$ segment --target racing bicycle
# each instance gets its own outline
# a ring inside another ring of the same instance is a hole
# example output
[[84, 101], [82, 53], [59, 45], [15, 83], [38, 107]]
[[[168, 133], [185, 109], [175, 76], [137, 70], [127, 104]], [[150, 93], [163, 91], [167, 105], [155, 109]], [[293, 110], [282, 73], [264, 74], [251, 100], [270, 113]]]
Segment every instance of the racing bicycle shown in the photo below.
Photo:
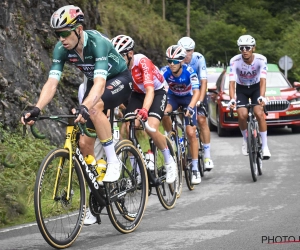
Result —
[[[41, 116], [34, 119], [38, 121], [47, 119], [58, 122], [66, 125], [66, 138], [64, 147], [55, 149], [49, 152], [42, 162], [37, 174], [34, 192], [34, 205], [37, 224], [42, 235], [48, 244], [56, 248], [67, 248], [73, 243], [79, 235], [82, 228], [87, 207], [86, 200], [86, 182], [90, 189], [89, 206], [92, 214], [97, 215], [99, 219], [103, 209], [106, 208], [110, 221], [117, 230], [122, 233], [129, 233], [134, 231], [139, 225], [142, 219], [148, 199], [148, 181], [145, 166], [140, 153], [132, 144], [128, 143], [119, 144], [115, 148], [116, 153], [122, 165], [120, 176], [117, 181], [110, 183], [104, 182], [101, 184], [97, 182], [96, 177], [93, 173], [82, 154], [78, 145], [78, 133], [85, 134], [94, 138], [96, 134], [89, 131], [79, 123], [74, 124], [75, 115], [53, 115], [49, 116]], [[33, 135], [38, 138], [46, 137], [38, 131], [34, 124], [31, 128]], [[132, 167], [128, 159], [123, 156], [128, 154], [132, 155], [136, 163], [135, 168]], [[138, 170], [141, 180], [138, 185], [136, 178]], [[98, 220], [99, 225], [102, 220]]]
[[[257, 104], [253, 104], [251, 103], [251, 99], [249, 99], [249, 103], [244, 105], [236, 105], [237, 108], [243, 107], [247, 108], [248, 112], [247, 123], [247, 149], [249, 157], [251, 173], [253, 181], [256, 182], [257, 180], [258, 175], [262, 175], [262, 162], [263, 158], [262, 147], [262, 141], [261, 136], [259, 132], [259, 129], [258, 122], [254, 114], [253, 109]], [[264, 106], [264, 112], [267, 116], [269, 114], [268, 113], [266, 109], [266, 106]], [[230, 109], [230, 114], [232, 118], [233, 115], [233, 109]]]
[[[175, 182], [170, 184], [166, 184], [166, 170], [164, 164], [164, 158], [162, 153], [156, 146], [151, 138], [149, 138], [149, 142], [150, 148], [154, 155], [154, 168], [150, 169], [144, 153], [136, 135], [136, 130], [143, 130], [156, 131], [148, 125], [148, 123], [143, 121], [139, 119], [141, 126], [137, 127], [135, 125], [136, 115], [119, 119], [120, 122], [129, 122], [129, 139], [124, 139], [117, 142], [116, 146], [121, 145], [124, 143], [134, 146], [141, 154], [141, 158], [145, 164], [147, 168], [147, 172], [149, 189], [149, 195], [153, 194], [152, 192], [152, 188], [156, 188], [156, 193], [161, 204], [166, 210], [172, 209], [175, 205], [177, 197], [177, 193], [180, 185], [180, 180], [176, 177]], [[170, 153], [176, 163], [176, 156], [170, 141], [167, 137], [165, 137]], [[133, 167], [136, 163], [132, 161]], [[126, 157], [130, 158], [129, 153]]]

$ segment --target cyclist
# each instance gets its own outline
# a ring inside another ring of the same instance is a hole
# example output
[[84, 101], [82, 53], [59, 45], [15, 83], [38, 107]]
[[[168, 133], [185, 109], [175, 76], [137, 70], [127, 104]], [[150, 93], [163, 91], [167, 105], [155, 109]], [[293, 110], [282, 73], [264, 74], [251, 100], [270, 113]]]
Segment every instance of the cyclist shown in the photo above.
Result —
[[[74, 122], [87, 123], [87, 128], [95, 128], [97, 135], [101, 142], [105, 151], [107, 158], [107, 170], [103, 182], [111, 182], [117, 180], [120, 174], [121, 165], [114, 149], [113, 140], [109, 122], [106, 116], [102, 111], [105, 109], [112, 109], [128, 99], [131, 92], [132, 77], [126, 66], [126, 62], [114, 48], [108, 39], [103, 36], [96, 30], [83, 30], [84, 15], [82, 11], [79, 7], [72, 5], [67, 5], [54, 12], [50, 20], [50, 24], [59, 40], [54, 48], [52, 64], [48, 79], [44, 85], [38, 101], [34, 108], [30, 111], [24, 114], [20, 121], [25, 124], [24, 118], [32, 117], [37, 117], [42, 109], [51, 101], [55, 94], [63, 69], [65, 63], [68, 62], [74, 65], [82, 71], [88, 79], [86, 92], [83, 98], [83, 103], [77, 108], [78, 116]], [[80, 147], [84, 156], [94, 153], [94, 145], [95, 139], [85, 136], [80, 136]], [[27, 124], [32, 125], [35, 121], [31, 121]]]
[[[169, 87], [167, 95], [168, 97], [168, 103], [165, 112], [169, 112], [176, 110], [180, 107], [187, 108], [187, 111], [185, 115], [186, 124], [189, 124], [188, 117], [192, 117], [193, 121], [193, 124], [196, 124], [196, 104], [199, 99], [199, 81], [196, 73], [193, 68], [183, 63], [183, 61], [186, 56], [186, 52], [184, 48], [178, 45], [171, 45], [166, 51], [166, 58], [169, 64], [161, 69]], [[187, 136], [190, 143], [192, 160], [192, 184], [199, 184], [201, 181], [201, 177], [198, 168], [198, 142], [196, 136], [196, 131], [195, 126], [187, 125], [186, 128]], [[165, 131], [170, 132], [172, 128], [171, 120], [169, 116], [164, 116], [163, 120], [163, 124]]]
[[133, 114], [137, 114], [140, 119], [144, 120], [148, 120], [149, 125], [157, 131], [153, 132], [146, 130], [148, 135], [152, 138], [154, 143], [161, 151], [164, 157], [166, 172], [166, 183], [172, 183], [175, 181], [177, 170], [176, 163], [171, 155], [164, 136], [159, 130], [159, 126], [165, 110], [167, 100], [166, 99], [166, 92], [164, 89], [164, 78], [157, 67], [152, 62], [149, 58], [142, 54], [134, 54], [134, 41], [131, 37], [124, 35], [118, 35], [111, 40], [111, 41], [115, 48], [126, 60], [128, 67], [131, 71], [133, 79], [133, 90], [126, 109], [125, 117], [131, 116]]
[[[262, 141], [263, 159], [269, 159], [271, 156], [267, 143], [267, 126], [263, 110], [263, 106], [267, 104], [267, 100], [265, 97], [267, 69], [267, 61], [266, 57], [258, 53], [254, 53], [256, 48], [256, 41], [251, 35], [241, 35], [237, 41], [237, 44], [241, 53], [231, 58], [230, 62], [229, 87], [230, 101], [227, 107], [235, 108], [236, 104], [243, 105], [248, 103], [248, 99], [251, 98], [252, 103], [258, 105], [254, 107], [254, 113], [258, 121]], [[237, 108], [239, 126], [243, 136], [242, 151], [243, 155], [248, 155], [247, 148], [247, 119], [248, 113], [245, 107]], [[236, 94], [236, 101], [235, 98], [235, 92]]]
[[210, 149], [210, 130], [208, 126], [207, 121], [205, 114], [205, 107], [207, 103], [206, 95], [207, 89], [207, 80], [206, 63], [205, 59], [203, 55], [199, 53], [194, 51], [195, 47], [195, 43], [193, 39], [189, 37], [183, 37], [178, 41], [178, 45], [182, 46], [186, 50], [187, 54], [183, 62], [187, 64], [192, 67], [197, 74], [200, 83], [200, 95], [199, 99], [197, 103], [197, 121], [201, 132], [200, 136], [203, 143], [204, 151], [204, 159], [205, 169], [209, 171], [214, 167], [213, 161], [211, 160]]

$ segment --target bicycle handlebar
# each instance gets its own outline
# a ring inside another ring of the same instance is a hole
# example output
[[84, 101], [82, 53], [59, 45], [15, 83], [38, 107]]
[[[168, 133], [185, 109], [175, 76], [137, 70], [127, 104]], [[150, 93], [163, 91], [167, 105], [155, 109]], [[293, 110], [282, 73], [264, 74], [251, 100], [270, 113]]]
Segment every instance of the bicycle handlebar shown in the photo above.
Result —
[[[43, 120], [47, 119], [52, 120], [65, 124], [65, 125], [74, 126], [74, 120], [77, 116], [74, 114], [70, 115], [52, 115], [48, 116], [30, 117], [24, 120], [26, 121], [24, 122], [28, 122], [32, 120], [35, 121]], [[96, 138], [97, 136], [97, 134], [92, 132], [89, 132], [85, 124], [78, 123], [77, 125], [78, 125], [82, 134], [85, 134], [90, 137]], [[34, 136], [35, 137], [39, 139], [45, 139], [46, 137], [47, 136], [43, 134], [36, 128], [35, 124], [34, 124], [30, 126], [31, 131]], [[23, 133], [25, 134], [26, 125], [24, 125], [23, 128]], [[63, 120], [61, 119], [68, 118], [68, 121]]]
[[[253, 107], [257, 105], [258, 104], [253, 104], [247, 103], [249, 104], [240, 105], [236, 105], [237, 109], [239, 107], [246, 107], [248, 109], [251, 107]], [[265, 115], [268, 116], [268, 112], [266, 108], [266, 105], [264, 105], [263, 108]], [[233, 115], [233, 110], [234, 109], [230, 108], [230, 117], [234, 116]]]
[[[184, 115], [184, 117], [187, 109], [185, 108], [184, 107], [183, 111], [179, 111], [177, 110], [169, 112], [165, 112], [164, 115], [169, 116], [173, 116], [173, 115], [175, 116], [180, 115]], [[188, 117], [189, 124], [187, 125], [194, 126], [192, 117]]]
[[[156, 132], [156, 129], [151, 127], [148, 122], [148, 120], [144, 121], [142, 119], [138, 119], [140, 122], [144, 130], [146, 129], [147, 130], [151, 132]], [[125, 117], [117, 120], [115, 121], [126, 122], [137, 119], [137, 116], [135, 115], [131, 115], [133, 116]]]

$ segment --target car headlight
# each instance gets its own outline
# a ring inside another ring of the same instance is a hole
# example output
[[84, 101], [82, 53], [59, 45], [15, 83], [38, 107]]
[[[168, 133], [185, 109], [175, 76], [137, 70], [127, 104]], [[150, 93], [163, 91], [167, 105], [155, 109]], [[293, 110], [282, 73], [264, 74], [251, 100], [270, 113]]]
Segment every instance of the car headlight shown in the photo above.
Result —
[[222, 102], [221, 100], [222, 107], [227, 107], [229, 102], [229, 100], [223, 100]]
[[300, 97], [298, 98], [297, 98], [290, 100], [290, 104], [294, 105], [299, 104], [300, 104]]

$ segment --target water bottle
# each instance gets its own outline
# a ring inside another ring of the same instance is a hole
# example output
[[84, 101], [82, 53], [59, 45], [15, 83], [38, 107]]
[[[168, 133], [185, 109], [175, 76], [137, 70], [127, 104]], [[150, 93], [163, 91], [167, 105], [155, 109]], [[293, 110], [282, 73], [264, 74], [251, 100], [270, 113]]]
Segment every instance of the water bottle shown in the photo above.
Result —
[[150, 170], [154, 170], [154, 156], [153, 152], [149, 149], [146, 154], [146, 158], [147, 166], [149, 169]]
[[87, 155], [84, 159], [88, 166], [90, 171], [91, 171], [95, 178], [97, 178], [98, 174], [96, 170], [96, 163], [97, 165], [95, 158], [91, 155]]
[[179, 140], [179, 143], [181, 148], [181, 152], [184, 153], [185, 151], [184, 143], [184, 139], [182, 136]]
[[98, 183], [102, 183], [102, 181], [105, 175], [106, 171], [106, 164], [107, 164], [105, 160], [102, 157], [101, 159], [97, 161], [96, 172], [97, 170], [98, 175], [96, 179], [97, 179]]

